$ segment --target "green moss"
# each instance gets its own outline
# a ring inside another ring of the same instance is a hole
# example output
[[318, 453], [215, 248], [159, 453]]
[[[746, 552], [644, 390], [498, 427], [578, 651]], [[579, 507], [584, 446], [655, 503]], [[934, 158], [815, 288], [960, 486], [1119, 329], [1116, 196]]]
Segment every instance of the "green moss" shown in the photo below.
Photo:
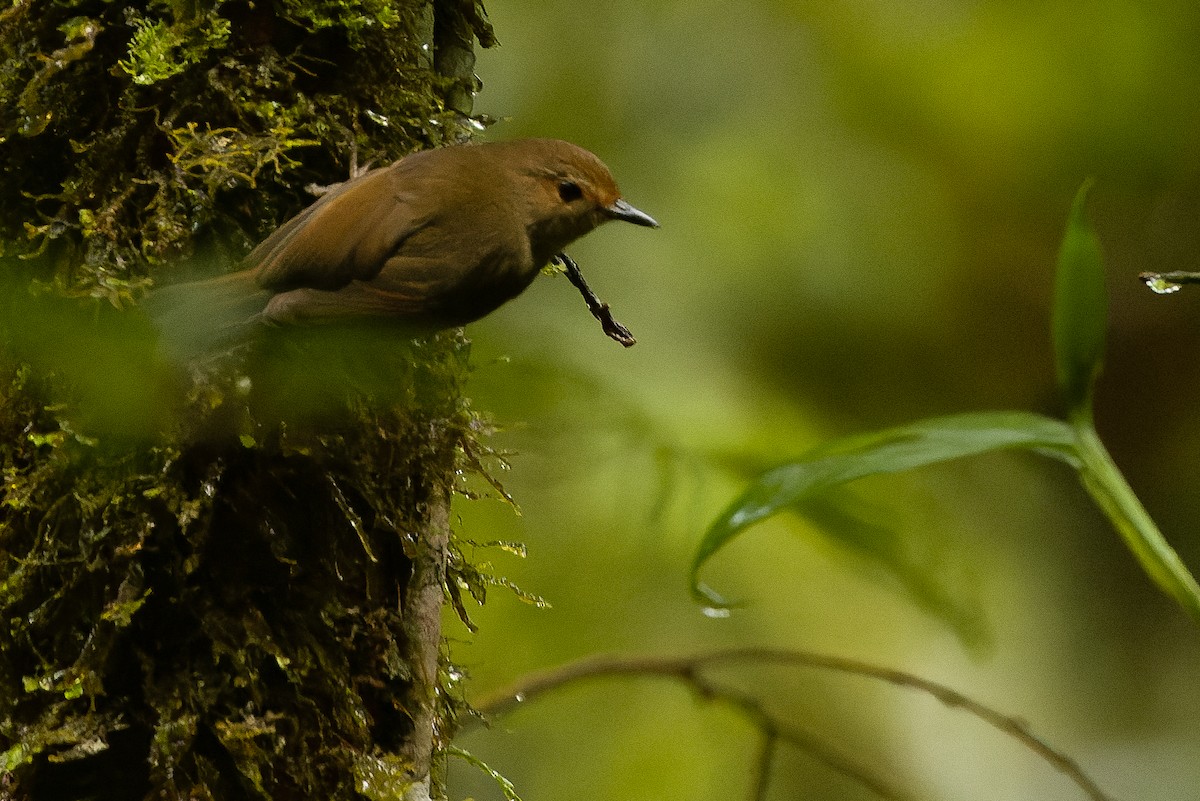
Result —
[[[462, 87], [472, 76], [435, 62], [438, 49], [460, 51], [463, 35], [490, 43], [492, 34], [478, 5], [294, 0], [277, 5], [237, 2], [127, 6], [94, 2], [58, 3], [30, 0], [0, 11], [0, 162], [10, 190], [0, 195], [0, 238], [7, 253], [41, 257], [46, 276], [66, 291], [127, 302], [149, 278], [151, 268], [195, 249], [198, 233], [212, 232], [230, 260], [312, 199], [302, 188], [345, 178], [351, 163], [386, 163], [414, 149], [448, 143], [466, 135]], [[434, 39], [438, 30], [458, 30], [459, 42], [442, 46]]]
[[[407, 344], [389, 331], [285, 332], [263, 338], [191, 375], [161, 364], [131, 305], [150, 282], [170, 277], [181, 254], [205, 254], [231, 266], [262, 235], [313, 199], [304, 186], [343, 180], [352, 161], [385, 163], [413, 150], [465, 138], [470, 130], [467, 61], [438, 58], [491, 36], [480, 6], [455, 2], [158, 3], [127, 6], [81, 0], [63, 4], [30, 0], [0, 10], [0, 167], [8, 183], [0, 198], [0, 249], [12, 259], [0, 260], [0, 687], [0, 767], [8, 772], [2, 790], [39, 798], [355, 799], [383, 792], [360, 784], [364, 764], [405, 770], [415, 682], [402, 614], [414, 543], [463, 471], [479, 468], [481, 425], [462, 397], [469, 347], [454, 331]], [[455, 547], [446, 583], [480, 597], [491, 580]], [[451, 737], [459, 707], [446, 672], [438, 699], [438, 738]]]
[[340, 2], [336, 0], [321, 0], [317, 2], [302, 2], [298, 0], [284, 0], [283, 6], [287, 17], [301, 24], [316, 30], [334, 28], [346, 31], [352, 42], [360, 42], [363, 32], [373, 27], [387, 28], [401, 24], [404, 20], [400, 10], [392, 3], [381, 0], [370, 2]]
[[231, 30], [231, 23], [214, 9], [200, 18], [182, 19], [170, 24], [163, 20], [150, 20], [131, 10], [126, 16], [134, 30], [128, 46], [128, 58], [118, 62], [119, 67], [137, 84], [150, 85], [183, 73], [189, 66], [203, 62], [212, 50], [221, 50], [227, 46]]
[[[0, 679], [22, 692], [0, 699], [0, 743], [8, 760], [41, 765], [40, 774], [53, 776], [77, 763], [86, 776], [88, 758], [110, 748], [112, 731], [141, 732], [151, 756], [147, 781], [187, 796], [205, 786], [217, 797], [276, 798], [283, 787], [307, 797], [356, 798], [351, 778], [367, 758], [398, 760], [410, 725], [405, 705], [411, 677], [401, 619], [410, 539], [421, 533], [430, 496], [452, 476], [476, 423], [460, 398], [468, 344], [453, 332], [400, 349], [394, 339], [284, 338], [263, 342], [209, 377], [221, 399], [214, 407], [210, 392], [198, 393], [162, 443], [134, 448], [102, 431], [74, 437], [73, 403], [43, 403], [25, 370], [8, 376], [7, 385], [21, 387], [1, 408], [5, 512], [0, 517], [0, 620]], [[333, 380], [302, 404], [288, 403], [298, 383], [311, 383], [307, 366], [318, 354]], [[442, 731], [453, 731], [451, 708], [444, 708]], [[256, 433], [253, 447], [242, 444], [246, 425]], [[248, 376], [254, 384], [248, 394], [235, 386]]]

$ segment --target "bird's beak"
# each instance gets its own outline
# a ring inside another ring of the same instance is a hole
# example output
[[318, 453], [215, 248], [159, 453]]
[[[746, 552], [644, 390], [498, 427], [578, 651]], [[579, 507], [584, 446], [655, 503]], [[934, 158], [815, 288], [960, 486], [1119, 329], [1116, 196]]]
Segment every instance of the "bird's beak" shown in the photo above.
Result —
[[634, 207], [623, 199], [618, 199], [609, 206], [605, 210], [611, 218], [628, 222], [647, 227], [658, 228], [659, 224], [650, 216]]

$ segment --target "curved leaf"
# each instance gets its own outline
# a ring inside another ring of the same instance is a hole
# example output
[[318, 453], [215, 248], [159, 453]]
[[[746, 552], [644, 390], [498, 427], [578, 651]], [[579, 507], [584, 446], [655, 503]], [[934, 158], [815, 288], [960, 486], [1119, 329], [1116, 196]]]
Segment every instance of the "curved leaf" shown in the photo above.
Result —
[[1075, 429], [1062, 421], [1027, 412], [983, 412], [934, 418], [874, 433], [849, 437], [811, 451], [804, 459], [780, 466], [762, 475], [712, 523], [694, 554], [690, 575], [692, 594], [704, 603], [723, 608], [729, 603], [699, 582], [699, 572], [711, 556], [752, 525], [782, 511], [792, 509], [839, 485], [872, 475], [897, 472], [1000, 449], [1026, 449], [1042, 451], [1077, 467]]
[[1185, 564], [1160, 531], [1128, 484], [1090, 424], [1077, 426], [1081, 463], [1080, 476], [1085, 488], [1114, 526], [1150, 578], [1196, 620], [1200, 621], [1200, 585]]
[[1070, 418], [1090, 416], [1092, 387], [1101, 368], [1106, 340], [1107, 297], [1103, 259], [1099, 240], [1086, 215], [1086, 199], [1092, 183], [1088, 180], [1079, 190], [1074, 201], [1058, 257], [1052, 327], [1058, 384], [1065, 400]]

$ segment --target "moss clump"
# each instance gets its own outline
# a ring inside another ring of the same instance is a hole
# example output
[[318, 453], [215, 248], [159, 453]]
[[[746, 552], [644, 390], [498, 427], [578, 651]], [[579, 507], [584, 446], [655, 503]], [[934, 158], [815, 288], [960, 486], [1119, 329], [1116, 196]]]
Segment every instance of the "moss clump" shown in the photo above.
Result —
[[[0, 419], [4, 497], [0, 520], [0, 685], [0, 763], [33, 798], [140, 798], [152, 789], [180, 798], [357, 798], [353, 777], [363, 759], [403, 755], [412, 726], [410, 709], [413, 680], [404, 617], [412, 547], [428, 528], [429, 506], [446, 493], [474, 420], [459, 396], [468, 347], [460, 335], [448, 334], [405, 347], [357, 333], [350, 339], [293, 337], [260, 343], [207, 384], [163, 441], [136, 446], [100, 431], [76, 432], [69, 404], [44, 402], [63, 382], [36, 382], [28, 368], [7, 373]], [[287, 403], [315, 358], [327, 375], [339, 375], [339, 391], [310, 395], [306, 404]], [[360, 383], [359, 367], [369, 359], [391, 385]]]
[[159, 265], [195, 248], [197, 235], [234, 257], [312, 199], [304, 187], [344, 179], [352, 162], [384, 164], [414, 150], [462, 139], [470, 129], [470, 58], [472, 40], [491, 43], [491, 31], [478, 3], [299, 0], [277, 3], [226, 2], [125, 5], [88, 1], [67, 3], [24, 0], [0, 12], [0, 170], [6, 190], [0, 194], [0, 240], [11, 254], [43, 254], [43, 276], [69, 291], [121, 301]]
[[[260, 237], [313, 199], [304, 187], [343, 180], [351, 163], [385, 163], [413, 150], [463, 139], [481, 123], [470, 117], [472, 45], [492, 38], [480, 5], [459, 0], [390, 3], [306, 0], [118, 5], [87, 0], [59, 3], [20, 0], [0, 12], [0, 274], [0, 687], [0, 796], [35, 799], [342, 799], [383, 797], [423, 775], [412, 735], [436, 694], [435, 737], [450, 737], [456, 709], [413, 667], [430, 653], [410, 625], [411, 585], [421, 580], [482, 589], [486, 580], [445, 539], [448, 500], [479, 425], [461, 395], [469, 347], [459, 332], [410, 341], [387, 330], [283, 332], [250, 343], [192, 376], [159, 363], [134, 312], [117, 311], [189, 253], [219, 256], [230, 265]], [[431, 537], [444, 538], [433, 573], [417, 569]], [[435, 742], [433, 795], [438, 796], [440, 740]]]

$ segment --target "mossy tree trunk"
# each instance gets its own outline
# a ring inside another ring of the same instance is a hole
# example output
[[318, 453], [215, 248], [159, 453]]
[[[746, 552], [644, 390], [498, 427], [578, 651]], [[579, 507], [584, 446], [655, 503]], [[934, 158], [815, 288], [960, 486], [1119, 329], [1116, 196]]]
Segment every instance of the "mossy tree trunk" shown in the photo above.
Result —
[[475, 425], [461, 394], [468, 347], [457, 331], [410, 342], [387, 330], [278, 331], [199, 367], [159, 367], [151, 328], [137, 317], [136, 298], [155, 280], [171, 276], [184, 258], [231, 267], [256, 240], [313, 199], [304, 187], [343, 180], [352, 162], [384, 164], [411, 150], [463, 140], [471, 129], [472, 45], [491, 41], [481, 6], [473, 0], [153, 4], [18, 1], [0, 12], [0, 237], [5, 293], [0, 332], [0, 797], [40, 799], [336, 799], [441, 796], [440, 757], [456, 711], [443, 683], [439, 616], [447, 583], [471, 573], [450, 540], [448, 503]]

